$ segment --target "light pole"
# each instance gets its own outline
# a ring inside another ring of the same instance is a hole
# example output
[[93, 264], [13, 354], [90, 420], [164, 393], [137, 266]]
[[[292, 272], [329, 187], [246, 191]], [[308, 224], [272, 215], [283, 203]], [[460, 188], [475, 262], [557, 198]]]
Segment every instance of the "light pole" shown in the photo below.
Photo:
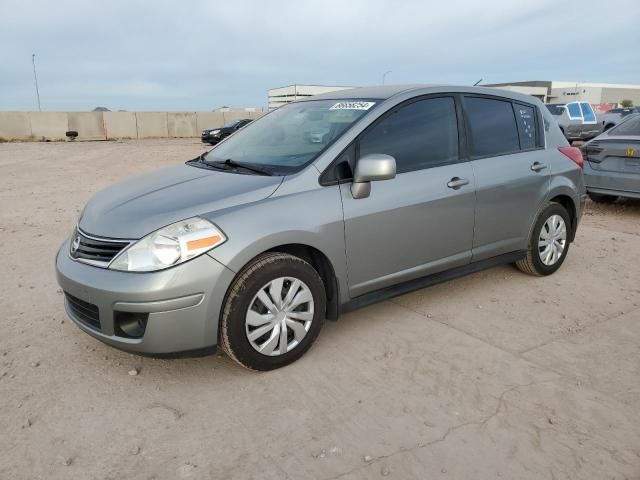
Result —
[[388, 71], [387, 71], [383, 74], [382, 79], [382, 85], [386, 84], [385, 83], [385, 79], [387, 74], [392, 73], [392, 71], [390, 70]]
[[41, 111], [41, 106], [39, 94], [38, 84], [36, 71], [35, 60], [35, 52], [32, 56], [33, 71], [35, 84], [36, 94], [37, 96], [38, 110]]

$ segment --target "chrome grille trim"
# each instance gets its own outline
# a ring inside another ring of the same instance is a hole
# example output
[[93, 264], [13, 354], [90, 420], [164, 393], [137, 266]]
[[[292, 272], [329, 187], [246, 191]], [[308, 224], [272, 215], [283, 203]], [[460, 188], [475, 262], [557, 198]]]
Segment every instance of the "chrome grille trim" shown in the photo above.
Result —
[[91, 265], [97, 267], [106, 268], [116, 256], [135, 241], [130, 239], [117, 239], [102, 237], [98, 237], [87, 233], [76, 226], [70, 244], [70, 248], [69, 255], [73, 260]]

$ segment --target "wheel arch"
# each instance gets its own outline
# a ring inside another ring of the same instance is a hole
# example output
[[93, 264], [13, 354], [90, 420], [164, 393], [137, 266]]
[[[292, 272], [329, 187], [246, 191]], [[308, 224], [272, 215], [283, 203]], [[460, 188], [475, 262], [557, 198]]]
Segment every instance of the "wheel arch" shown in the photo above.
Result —
[[316, 245], [311, 244], [311, 242], [297, 242], [281, 243], [275, 242], [270, 245], [262, 243], [261, 248], [256, 249], [252, 248], [245, 250], [251, 252], [247, 255], [241, 255], [233, 259], [233, 270], [237, 273], [228, 288], [232, 288], [233, 283], [241, 271], [263, 253], [276, 252], [290, 254], [306, 261], [316, 270], [322, 279], [324, 284], [327, 301], [326, 310], [326, 318], [329, 320], [336, 320], [339, 314], [339, 309], [342, 302], [340, 296], [341, 291], [337, 274], [334, 265], [327, 254]]
[[571, 231], [570, 235], [569, 242], [573, 242], [575, 238], [577, 228], [578, 220], [577, 206], [574, 200], [571, 196], [566, 193], [559, 193], [550, 197], [549, 202], [557, 203], [563, 206], [567, 211], [569, 215], [571, 224]]
[[327, 255], [317, 248], [306, 244], [298, 243], [289, 243], [287, 244], [279, 245], [269, 249], [265, 252], [275, 252], [286, 253], [301, 258], [311, 264], [323, 280], [327, 300], [326, 311], [326, 318], [329, 320], [337, 320], [339, 313], [340, 300], [339, 293], [339, 286], [333, 265]]

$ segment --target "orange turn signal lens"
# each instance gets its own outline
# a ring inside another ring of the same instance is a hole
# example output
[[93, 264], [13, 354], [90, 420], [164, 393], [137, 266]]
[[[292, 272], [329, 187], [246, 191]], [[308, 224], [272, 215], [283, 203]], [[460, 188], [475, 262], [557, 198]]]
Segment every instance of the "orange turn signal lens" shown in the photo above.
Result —
[[187, 241], [186, 244], [188, 250], [195, 250], [203, 248], [211, 247], [215, 245], [220, 242], [222, 236], [216, 235], [207, 237], [195, 240]]

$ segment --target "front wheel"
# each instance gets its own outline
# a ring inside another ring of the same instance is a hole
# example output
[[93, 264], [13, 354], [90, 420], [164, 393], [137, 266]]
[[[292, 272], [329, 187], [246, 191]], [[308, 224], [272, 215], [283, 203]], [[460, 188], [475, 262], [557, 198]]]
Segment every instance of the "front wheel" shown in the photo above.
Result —
[[270, 252], [257, 257], [239, 273], [228, 292], [224, 307], [219, 335], [219, 345], [232, 359], [246, 368], [265, 371], [288, 365], [299, 358], [308, 350], [320, 331], [325, 316], [326, 296], [323, 282], [317, 271], [305, 260], [291, 255], [277, 252]]
[[560, 268], [568, 253], [571, 223], [567, 210], [561, 205], [557, 203], [550, 203], [541, 212], [532, 230], [526, 257], [516, 262], [516, 266], [522, 271], [529, 274], [539, 276], [550, 275]]

